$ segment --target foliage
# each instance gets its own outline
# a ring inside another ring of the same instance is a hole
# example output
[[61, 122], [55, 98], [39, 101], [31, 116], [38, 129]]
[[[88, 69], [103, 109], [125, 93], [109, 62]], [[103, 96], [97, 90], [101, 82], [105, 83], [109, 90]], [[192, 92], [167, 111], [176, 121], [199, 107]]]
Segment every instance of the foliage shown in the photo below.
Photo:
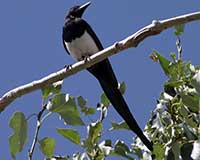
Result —
[[198, 67], [194, 67], [191, 63], [187, 63], [180, 59], [176, 61], [176, 57], [172, 56], [172, 61], [168, 60], [156, 51], [154, 53], [160, 63], [161, 67], [168, 78], [164, 85], [164, 90], [161, 94], [157, 105], [155, 109], [152, 113], [152, 117], [150, 121], [147, 126], [147, 130], [151, 135], [152, 139], [154, 143], [154, 153], [158, 159], [180, 159], [181, 156], [183, 160], [184, 159], [190, 159], [195, 157], [191, 153], [195, 153], [199, 160], [199, 150], [197, 151], [197, 145], [195, 146], [194, 144], [199, 144], [199, 125], [200, 119], [199, 115], [200, 107], [200, 96], [199, 92], [200, 84], [200, 71]]

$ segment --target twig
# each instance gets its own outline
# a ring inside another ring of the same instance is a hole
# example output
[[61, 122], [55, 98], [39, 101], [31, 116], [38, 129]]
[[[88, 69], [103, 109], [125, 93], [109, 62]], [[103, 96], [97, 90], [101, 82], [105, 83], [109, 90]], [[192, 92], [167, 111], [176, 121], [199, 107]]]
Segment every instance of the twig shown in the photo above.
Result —
[[34, 116], [38, 116], [36, 115], [38, 114], [34, 113], [30, 115], [25, 119], [28, 120], [30, 119]]
[[156, 35], [169, 28], [178, 25], [185, 23], [192, 22], [190, 21], [200, 20], [200, 12], [196, 12], [194, 13], [186, 14], [181, 16], [175, 17], [169, 19], [158, 21], [159, 20], [154, 20], [151, 24], [137, 31], [137, 32], [123, 40], [119, 42], [117, 42], [111, 46], [93, 55], [89, 58], [89, 61], [81, 61], [74, 64], [67, 70], [65, 69], [60, 70], [45, 77], [41, 79], [32, 82], [21, 86], [11, 90], [3, 95], [0, 99], [0, 111], [3, 111], [6, 107], [7, 106], [17, 98], [21, 96], [34, 91], [38, 89], [40, 89], [46, 86], [70, 76], [99, 62], [105, 59], [110, 56], [115, 54], [123, 50], [127, 49], [131, 47], [137, 47], [140, 42], [144, 40], [144, 39], [153, 35]]
[[46, 115], [45, 114], [41, 120], [41, 125], [44, 121], [45, 120], [51, 115], [52, 115], [53, 112], [48, 112]]
[[177, 45], [178, 56], [178, 60], [180, 60], [182, 55], [182, 49], [180, 36], [177, 36], [176, 47]]
[[41, 118], [42, 115], [46, 109], [46, 105], [45, 104], [42, 108], [42, 109], [37, 115], [37, 123], [35, 132], [33, 141], [31, 147], [31, 148], [28, 153], [28, 156], [29, 160], [32, 160], [33, 153], [35, 148], [35, 146], [38, 140], [38, 134], [42, 123]]

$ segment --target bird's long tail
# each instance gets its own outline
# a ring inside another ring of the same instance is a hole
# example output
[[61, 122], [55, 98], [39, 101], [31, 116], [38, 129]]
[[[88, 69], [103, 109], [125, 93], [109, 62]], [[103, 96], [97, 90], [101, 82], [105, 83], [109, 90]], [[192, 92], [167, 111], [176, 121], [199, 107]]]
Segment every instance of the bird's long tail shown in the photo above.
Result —
[[105, 59], [105, 60], [94, 65], [89, 68], [88, 67], [88, 71], [94, 75], [98, 80], [103, 90], [113, 106], [125, 121], [131, 130], [137, 134], [137, 135], [146, 146], [148, 149], [152, 151], [153, 149], [153, 144], [147, 138], [143, 133], [143, 132], [140, 128], [135, 119], [131, 113], [123, 97], [118, 88], [118, 83], [114, 73], [112, 69], [112, 67], [108, 59]]
[[152, 151], [153, 149], [153, 147], [152, 142], [149, 141], [143, 133], [143, 132], [140, 128], [135, 119], [131, 113], [119, 89], [115, 87], [108, 87], [110, 86], [100, 80], [99, 81], [106, 95], [110, 101], [111, 103], [117, 111], [125, 121], [131, 130], [137, 134], [137, 135], [146, 146], [148, 149]]

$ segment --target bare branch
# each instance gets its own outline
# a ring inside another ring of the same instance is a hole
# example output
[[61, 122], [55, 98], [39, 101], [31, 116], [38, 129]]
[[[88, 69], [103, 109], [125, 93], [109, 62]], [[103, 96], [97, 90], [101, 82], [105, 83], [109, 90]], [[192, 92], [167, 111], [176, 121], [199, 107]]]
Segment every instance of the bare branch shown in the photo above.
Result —
[[181, 24], [186, 23], [197, 20], [200, 20], [200, 12], [194, 12], [196, 13], [192, 13], [179, 16], [164, 20], [158, 21], [160, 20], [153, 20], [151, 24], [139, 30], [130, 36], [119, 42], [117, 42], [111, 46], [91, 56], [89, 61], [85, 62], [86, 61], [81, 61], [74, 64], [68, 70], [64, 69], [58, 71], [47, 76], [43, 78], [24, 85], [11, 90], [5, 94], [0, 98], [0, 111], [3, 111], [6, 107], [7, 106], [17, 98], [23, 95], [44, 87], [48, 85], [63, 79], [72, 75], [95, 64], [105, 59], [110, 56], [115, 54], [123, 50], [127, 49], [131, 47], [137, 47], [138, 44], [146, 38], [153, 35], [156, 35], [165, 30], [176, 25], [180, 25]]

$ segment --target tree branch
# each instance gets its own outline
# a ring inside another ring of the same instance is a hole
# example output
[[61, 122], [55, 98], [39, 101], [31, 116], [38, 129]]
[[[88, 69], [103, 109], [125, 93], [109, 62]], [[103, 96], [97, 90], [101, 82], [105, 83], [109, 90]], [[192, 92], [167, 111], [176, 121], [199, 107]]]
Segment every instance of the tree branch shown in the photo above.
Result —
[[46, 109], [46, 105], [45, 104], [42, 108], [42, 109], [37, 115], [37, 121], [36, 128], [33, 141], [31, 147], [31, 148], [28, 153], [28, 159], [31, 160], [32, 160], [33, 153], [35, 149], [36, 144], [38, 140], [38, 136], [40, 128], [42, 123], [41, 118], [42, 115]]
[[196, 13], [192, 13], [179, 16], [164, 20], [158, 21], [160, 20], [153, 20], [151, 24], [139, 30], [130, 36], [121, 41], [117, 42], [111, 46], [95, 54], [90, 57], [89, 61], [85, 62], [86, 61], [81, 61], [74, 64], [69, 68], [71, 69], [63, 69], [49, 75], [43, 78], [24, 85], [23, 85], [11, 90], [3, 95], [0, 99], [0, 112], [4, 110], [7, 106], [17, 98], [21, 96], [36, 90], [44, 87], [58, 81], [70, 76], [99, 62], [105, 59], [110, 56], [115, 54], [123, 50], [127, 49], [131, 47], [137, 47], [138, 44], [146, 38], [152, 36], [152, 35], [156, 35], [165, 30], [176, 25], [180, 25], [181, 24], [186, 23], [197, 20], [200, 20], [200, 12], [194, 12]]

